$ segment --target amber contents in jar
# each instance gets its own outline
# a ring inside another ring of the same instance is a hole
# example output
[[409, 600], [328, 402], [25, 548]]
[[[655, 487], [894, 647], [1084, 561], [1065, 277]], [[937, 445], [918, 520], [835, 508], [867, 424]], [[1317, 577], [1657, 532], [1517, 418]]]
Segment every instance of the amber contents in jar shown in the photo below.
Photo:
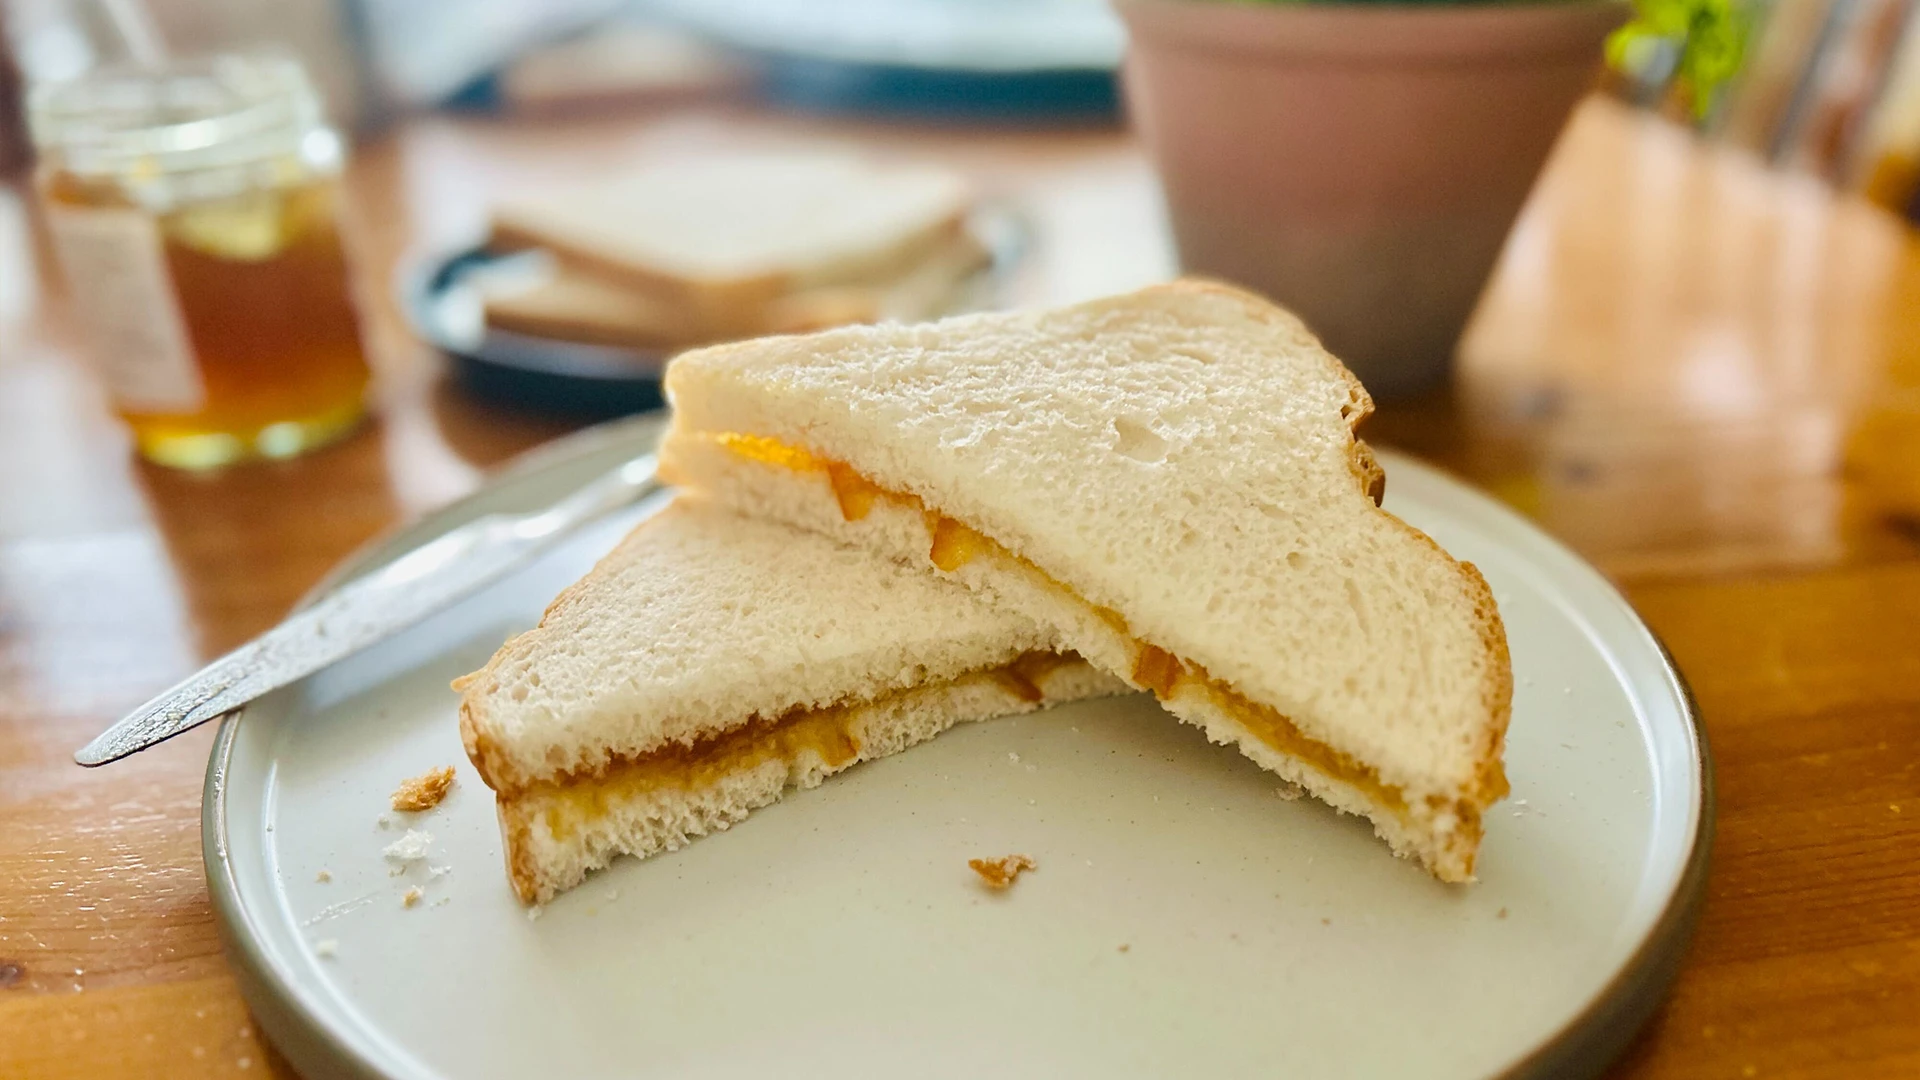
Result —
[[36, 136], [43, 152], [38, 184], [77, 317], [92, 337], [104, 379], [143, 456], [167, 465], [201, 469], [255, 457], [286, 458], [350, 431], [363, 416], [368, 373], [359, 336], [339, 221], [341, 141], [323, 122], [310, 85], [296, 63], [278, 58], [222, 57], [159, 70], [110, 71], [36, 96]]
[[[248, 456], [281, 456], [334, 438], [359, 421], [368, 374], [348, 291], [348, 276], [337, 220], [337, 183], [319, 179], [294, 188], [252, 193], [229, 200], [179, 209], [158, 218], [165, 259], [203, 384], [201, 407], [187, 414], [121, 411], [146, 455], [170, 464], [193, 466]], [[70, 176], [56, 175], [42, 189], [49, 201], [79, 207], [115, 206], [114, 193], [91, 190]]]

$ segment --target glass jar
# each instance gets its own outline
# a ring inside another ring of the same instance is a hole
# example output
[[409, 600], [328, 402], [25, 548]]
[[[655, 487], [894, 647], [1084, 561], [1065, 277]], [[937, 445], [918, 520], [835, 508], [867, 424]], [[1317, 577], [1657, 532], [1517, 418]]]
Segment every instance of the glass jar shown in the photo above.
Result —
[[337, 216], [343, 142], [324, 121], [316, 92], [298, 62], [277, 56], [224, 56], [155, 68], [125, 67], [35, 89], [28, 106], [40, 162], [36, 182], [74, 311], [92, 340], [94, 358], [143, 456], [176, 467], [207, 468], [247, 459], [288, 457], [340, 437], [362, 420], [367, 376]]

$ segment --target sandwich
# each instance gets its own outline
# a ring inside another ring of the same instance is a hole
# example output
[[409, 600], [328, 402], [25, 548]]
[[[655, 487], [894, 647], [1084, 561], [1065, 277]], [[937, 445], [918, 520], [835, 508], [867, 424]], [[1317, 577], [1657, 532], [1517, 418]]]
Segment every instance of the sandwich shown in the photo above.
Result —
[[1365, 815], [1391, 847], [1449, 883], [1472, 879], [1485, 809], [1508, 791], [1501, 759], [1512, 691], [1507, 641], [1490, 589], [1478, 571], [1381, 507], [1385, 476], [1355, 429], [1373, 408], [1365, 389], [1291, 314], [1252, 295], [1209, 283], [1177, 282], [1053, 311], [972, 315], [919, 326], [864, 326], [687, 352], [670, 365], [664, 384], [676, 414], [662, 450], [662, 474], [752, 515], [804, 527], [977, 590], [997, 606], [1057, 632], [1063, 647], [1157, 697], [1170, 712], [1343, 811]]
[[556, 270], [545, 280], [514, 290], [496, 290], [485, 298], [488, 323], [495, 328], [652, 347], [683, 346], [852, 321], [925, 318], [933, 314], [987, 258], [965, 225], [975, 202], [966, 181], [944, 169], [879, 164], [843, 153], [728, 153], [659, 161], [598, 184], [508, 203], [494, 213], [488, 247], [499, 252], [539, 249], [553, 256]]
[[651, 856], [731, 825], [795, 787], [811, 787], [857, 763], [897, 752], [961, 722], [1029, 711], [1053, 703], [1126, 690], [1123, 684], [1062, 649], [1053, 633], [1027, 619], [987, 605], [963, 587], [771, 520], [743, 518], [715, 504], [684, 495], [639, 526], [583, 578], [558, 596], [537, 627], [507, 642], [483, 669], [459, 679], [461, 735], [469, 756], [495, 795], [511, 886], [525, 904], [542, 904], [619, 855]]
[[690, 305], [557, 259], [529, 272], [509, 274], [479, 281], [485, 324], [493, 330], [648, 351], [671, 351], [750, 335], [801, 332], [855, 323], [923, 320], [953, 309], [962, 299], [969, 283], [990, 260], [988, 253], [972, 235], [963, 233], [887, 281], [815, 286], [780, 295], [754, 308], [735, 311], [720, 319], [706, 319]]

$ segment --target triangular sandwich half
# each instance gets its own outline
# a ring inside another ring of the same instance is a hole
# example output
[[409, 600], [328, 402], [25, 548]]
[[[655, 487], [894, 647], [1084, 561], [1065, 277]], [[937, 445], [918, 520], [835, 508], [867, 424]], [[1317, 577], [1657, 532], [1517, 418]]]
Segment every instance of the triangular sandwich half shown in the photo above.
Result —
[[1361, 384], [1289, 313], [1247, 293], [1205, 283], [1179, 282], [1055, 311], [968, 316], [920, 326], [855, 328], [718, 347], [682, 355], [666, 375], [676, 419], [663, 449], [663, 473], [751, 513], [802, 525], [970, 584], [1006, 608], [1058, 630], [1066, 647], [1158, 696], [1170, 711], [1343, 810], [1367, 815], [1391, 846], [1449, 882], [1472, 878], [1485, 809], [1508, 790], [1501, 759], [1512, 694], [1508, 647], [1492, 595], [1481, 575], [1378, 505], [1385, 477], [1354, 429], [1373, 407]]
[[1061, 649], [1054, 634], [1023, 617], [991, 607], [960, 586], [777, 522], [744, 518], [708, 502], [683, 496], [634, 530], [615, 550], [553, 603], [537, 628], [508, 641], [482, 670], [461, 678], [461, 732], [469, 755], [496, 796], [509, 877], [524, 903], [543, 903], [622, 853], [646, 856], [730, 825], [794, 787], [809, 787], [859, 762], [897, 752], [963, 721], [1028, 711], [1054, 702], [1125, 691], [1124, 685]]

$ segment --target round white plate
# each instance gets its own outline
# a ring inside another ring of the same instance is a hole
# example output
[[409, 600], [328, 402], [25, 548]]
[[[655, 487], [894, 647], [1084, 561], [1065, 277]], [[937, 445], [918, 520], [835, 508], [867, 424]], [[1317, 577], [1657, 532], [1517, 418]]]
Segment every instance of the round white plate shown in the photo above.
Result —
[[[450, 679], [481, 664], [508, 634], [524, 628], [646, 509], [582, 534], [535, 566], [381, 647], [261, 701], [224, 727], [210, 763], [204, 821], [208, 878], [243, 988], [269, 1036], [307, 1076], [486, 1077], [1569, 1076], [1597, 1073], [1657, 1003], [1677, 961], [1703, 881], [1711, 817], [1710, 771], [1686, 690], [1654, 637], [1598, 574], [1514, 514], [1419, 463], [1386, 454], [1390, 508], [1486, 572], [1506, 620], [1517, 683], [1507, 762], [1514, 793], [1490, 813], [1477, 886], [1449, 888], [1389, 854], [1364, 821], [1279, 795], [1272, 777], [1136, 696], [962, 727], [910, 752], [860, 767], [670, 856], [621, 861], [530, 919], [506, 886], [490, 795], [461, 753]], [[523, 464], [476, 495], [351, 561], [358, 572], [480, 512], [532, 506], [651, 444], [659, 423], [649, 419], [586, 433]], [[386, 803], [399, 780], [450, 763], [459, 782], [442, 807], [404, 822]], [[966, 860], [1020, 852], [1039, 864], [1004, 895], [983, 891]], [[381, 852], [410, 826], [432, 834], [431, 859], [396, 877]]]

